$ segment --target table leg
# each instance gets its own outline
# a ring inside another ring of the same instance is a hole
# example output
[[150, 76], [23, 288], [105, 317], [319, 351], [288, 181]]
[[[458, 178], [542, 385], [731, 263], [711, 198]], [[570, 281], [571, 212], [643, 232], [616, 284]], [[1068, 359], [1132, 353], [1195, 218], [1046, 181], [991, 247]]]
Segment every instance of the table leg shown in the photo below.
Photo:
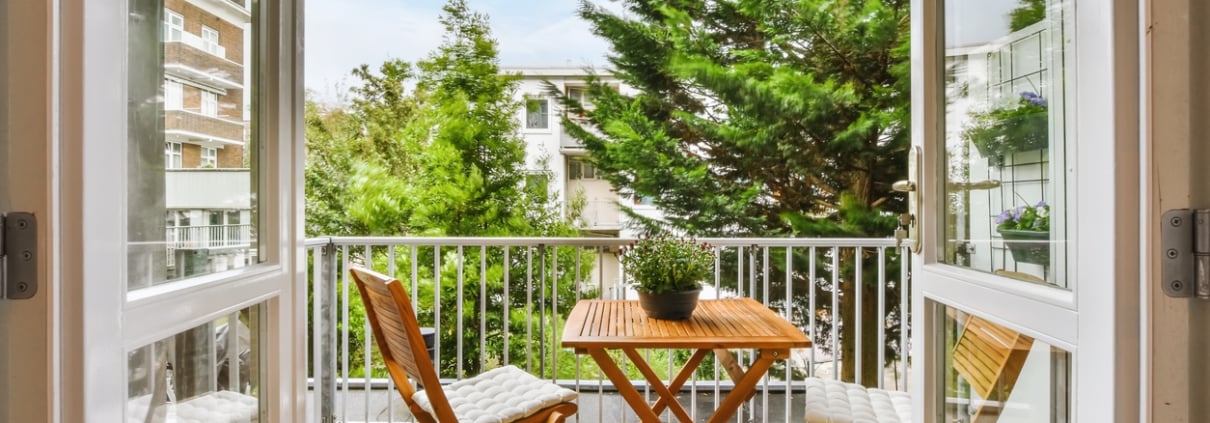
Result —
[[658, 414], [662, 411], [663, 405], [667, 406], [679, 420], [685, 423], [692, 423], [692, 419], [689, 415], [677, 400], [675, 395], [672, 390], [665, 386], [639, 353], [633, 348], [624, 348], [623, 350], [640, 372], [644, 375], [651, 387], [655, 389], [660, 398], [657, 402], [658, 410], [652, 406], [653, 413]]
[[624, 398], [642, 421], [646, 423], [659, 423], [658, 415], [651, 409], [645, 400], [634, 387], [626, 376], [604, 349], [596, 348], [589, 348], [588, 352], [608, 378], [613, 382], [620, 395]]
[[[727, 355], [738, 372], [734, 374], [730, 369], [728, 372], [735, 382], [735, 386], [730, 394], [725, 398], [709, 421], [711, 423], [727, 421], [735, 412], [742, 403], [748, 401], [755, 393], [755, 389], [759, 381], [771, 366], [775, 360], [788, 358], [789, 349], [780, 350], [759, 350], [756, 359], [746, 372], [740, 370], [728, 351]], [[725, 357], [720, 357], [720, 361], [725, 361]], [[725, 369], [729, 363], [723, 363]], [[738, 374], [739, 378], [735, 379]]]

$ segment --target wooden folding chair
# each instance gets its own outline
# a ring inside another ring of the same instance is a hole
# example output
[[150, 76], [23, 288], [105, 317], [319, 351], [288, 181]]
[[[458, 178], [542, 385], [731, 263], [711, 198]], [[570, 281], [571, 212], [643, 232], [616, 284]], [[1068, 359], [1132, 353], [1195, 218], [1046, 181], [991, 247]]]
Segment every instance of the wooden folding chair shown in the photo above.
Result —
[[[350, 268], [351, 273], [361, 294], [372, 329], [374, 338], [391, 377], [404, 401], [418, 421], [432, 423], [474, 422], [479, 423], [534, 422], [563, 422], [567, 417], [576, 413], [575, 392], [540, 379], [513, 366], [506, 366], [442, 387], [432, 362], [427, 353], [411, 301], [405, 292], [400, 281], [366, 269]], [[412, 380], [418, 382], [424, 389], [418, 391]]]
[[[969, 314], [953, 350], [954, 369], [970, 384], [972, 390], [983, 399], [972, 405], [971, 423], [994, 423], [998, 418], [1002, 404], [1009, 396], [1021, 372], [1033, 342], [1032, 338]], [[855, 422], [887, 422], [906, 423], [911, 421], [911, 399], [908, 393], [867, 387], [857, 384], [809, 377], [806, 381], [806, 422], [812, 423]]]

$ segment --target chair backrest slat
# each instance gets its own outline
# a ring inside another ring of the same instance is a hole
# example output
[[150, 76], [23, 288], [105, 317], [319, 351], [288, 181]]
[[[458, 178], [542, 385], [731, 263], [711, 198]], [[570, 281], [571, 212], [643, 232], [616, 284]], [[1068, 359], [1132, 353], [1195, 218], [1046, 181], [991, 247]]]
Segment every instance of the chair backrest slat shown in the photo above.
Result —
[[374, 337], [391, 377], [399, 388], [400, 393], [414, 415], [428, 417], [411, 397], [417, 390], [410, 380], [415, 380], [422, 384], [436, 414], [436, 421], [455, 421], [453, 414], [425, 346], [411, 301], [404, 290], [400, 281], [370, 270], [359, 268], [350, 268], [351, 273], [361, 294], [372, 329]]

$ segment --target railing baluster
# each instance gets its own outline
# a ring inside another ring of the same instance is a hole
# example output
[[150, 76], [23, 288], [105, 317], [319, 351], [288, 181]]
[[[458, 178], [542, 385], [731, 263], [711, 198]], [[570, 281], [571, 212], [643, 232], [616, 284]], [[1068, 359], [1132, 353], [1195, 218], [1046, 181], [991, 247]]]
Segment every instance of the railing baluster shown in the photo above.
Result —
[[[792, 310], [793, 306], [793, 247], [787, 246], [785, 249], [785, 261], [786, 265], [785, 278], [785, 297], [784, 316], [789, 322], [794, 322]], [[792, 395], [793, 369], [794, 355], [792, 350], [790, 357], [785, 362], [786, 371], [785, 386], [785, 408], [784, 413], [786, 420], [790, 420], [791, 412]]]
[[322, 339], [322, 330], [323, 324], [322, 320], [321, 289], [322, 284], [327, 282], [323, 279], [323, 256], [321, 252], [324, 247], [314, 247], [311, 254], [312, 264], [312, 287], [312, 320], [310, 329], [313, 343], [310, 358], [312, 369], [312, 395], [314, 399], [314, 414], [322, 420], [330, 417], [324, 413], [322, 374], [325, 370], [322, 364], [322, 344], [314, 341]]
[[510, 322], [510, 309], [511, 303], [510, 280], [511, 259], [510, 254], [511, 246], [503, 245], [503, 284], [504, 300], [503, 305], [504, 309], [503, 316], [503, 364], [507, 365], [511, 364], [510, 357], [510, 335], [511, 331]]
[[[374, 342], [372, 340], [372, 329], [370, 325], [369, 319], [365, 319], [363, 331], [364, 347], [364, 359], [363, 363], [364, 381], [364, 387], [363, 389], [366, 394], [364, 397], [364, 412], [363, 421], [369, 422], [370, 399], [372, 374], [371, 367]], [[369, 269], [373, 269], [373, 254], [371, 245], [364, 245], [364, 259], [365, 267]], [[363, 302], [367, 300], [363, 298]]]
[[480, 275], [479, 300], [480, 304], [479, 313], [479, 346], [478, 355], [479, 357], [477, 374], [484, 372], [486, 364], [485, 358], [487, 349], [486, 344], [486, 338], [487, 334], [486, 327], [486, 316], [487, 312], [486, 308], [487, 300], [487, 281], [486, 277], [487, 271], [487, 246], [481, 246], [480, 253], [480, 267], [479, 271]]
[[855, 279], [852, 285], [855, 292], [855, 308], [854, 315], [855, 327], [853, 333], [855, 334], [854, 345], [854, 373], [855, 383], [865, 385], [864, 376], [862, 372], [863, 358], [863, 295], [864, 291], [863, 268], [863, 251], [862, 247], [856, 247], [855, 252]]
[[[762, 264], [761, 264], [763, 283], [763, 304], [767, 307], [769, 306], [770, 296], [770, 254], [769, 247], [762, 247]], [[768, 421], [769, 395], [769, 376], [767, 371], [762, 379], [762, 421]]]
[[[575, 287], [574, 292], [577, 303], [581, 300], [581, 257], [583, 251], [583, 247], [575, 247]], [[579, 353], [574, 356], [575, 364], [575, 391], [577, 394], [576, 403], [578, 407], [580, 403], [578, 394], [581, 392], [581, 385], [580, 381], [581, 375], [581, 357]], [[578, 413], [575, 417], [575, 422], [579, 423], [580, 419]]]
[[900, 333], [900, 337], [899, 354], [902, 371], [899, 388], [906, 391], [908, 376], [908, 367], [909, 351], [908, 344], [910, 324], [909, 317], [909, 293], [910, 284], [909, 275], [910, 253], [909, 247], [906, 246], [899, 250], [900, 272], [900, 278], [898, 284], [900, 292], [900, 311], [899, 315]]
[[816, 325], [817, 312], [816, 295], [817, 276], [816, 272], [817, 262], [817, 250], [815, 246], [809, 247], [808, 271], [808, 280], [809, 296], [808, 298], [809, 336], [813, 344], [809, 352], [808, 365], [808, 377], [815, 377], [816, 355], [818, 338], [817, 334]]
[[[388, 245], [388, 276], [396, 280], [396, 245]], [[388, 419], [388, 423], [393, 423], [393, 413], [391, 413], [393, 406], [393, 395], [388, 394], [386, 407]], [[388, 375], [387, 380], [387, 392], [389, 393], [394, 392], [395, 389], [393, 380]]]
[[884, 389], [885, 369], [885, 353], [886, 303], [885, 289], [886, 275], [886, 251], [885, 247], [879, 247], [878, 250], [878, 313], [877, 336], [878, 342], [876, 343], [877, 351], [877, 368], [878, 388]]
[[526, 250], [526, 339], [525, 343], [527, 371], [532, 371], [533, 367], [532, 340], [532, 323], [533, 301], [532, 271], [533, 269], [533, 248], [527, 245]]
[[322, 313], [321, 336], [316, 342], [321, 345], [321, 356], [323, 369], [320, 380], [322, 387], [323, 416], [335, 416], [335, 375], [336, 362], [335, 349], [336, 311], [335, 296], [335, 288], [337, 277], [336, 261], [337, 257], [336, 246], [329, 244], [323, 248], [322, 283], [315, 292], [316, 296], [321, 298], [320, 312]]
[[833, 377], [837, 380], [842, 380], [839, 369], [838, 360], [840, 354], [838, 337], [839, 333], [838, 329], [840, 322], [839, 318], [841, 317], [839, 302], [840, 293], [839, 280], [840, 267], [839, 266], [839, 247], [831, 247], [832, 264], [831, 269], [832, 296], [831, 323], [831, 338], [830, 342], [833, 373]]
[[442, 348], [441, 311], [441, 244], [433, 244], [434, 256], [434, 265], [433, 269], [434, 287], [434, 297], [433, 316], [435, 334], [434, 335], [434, 358], [433, 363], [436, 374], [440, 379], [441, 373]]
[[557, 381], [558, 375], [558, 357], [560, 349], [559, 342], [561, 335], [559, 331], [559, 317], [558, 299], [559, 291], [558, 287], [559, 279], [558, 250], [558, 246], [552, 246], [552, 297], [551, 319], [552, 323], [552, 356], [551, 361], [552, 375], [552, 382]]
[[464, 320], [464, 315], [463, 304], [464, 298], [463, 294], [464, 288], [464, 252], [462, 244], [456, 247], [456, 302], [455, 306], [456, 314], [456, 334], [455, 338], [456, 342], [456, 371], [455, 378], [460, 379], [464, 377], [463, 364], [464, 357], [463, 352]]
[[[349, 271], [341, 271], [342, 291], [342, 300], [341, 321], [340, 319], [342, 343], [341, 349], [342, 365], [340, 376], [341, 376], [343, 397], [341, 401], [341, 405], [342, 409], [339, 418], [343, 419], [348, 415], [349, 377], [350, 373], [349, 354], [349, 309], [350, 311], [349, 300], [350, 281]], [[349, 266], [349, 251], [347, 246], [341, 246], [341, 260], [346, 270]]]

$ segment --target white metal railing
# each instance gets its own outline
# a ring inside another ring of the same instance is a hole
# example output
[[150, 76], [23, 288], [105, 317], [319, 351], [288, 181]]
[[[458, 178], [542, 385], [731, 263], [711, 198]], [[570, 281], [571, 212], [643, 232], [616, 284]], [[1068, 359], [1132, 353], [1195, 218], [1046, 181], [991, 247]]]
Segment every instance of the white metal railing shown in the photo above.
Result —
[[[404, 281], [423, 326], [433, 326], [439, 338], [434, 346], [435, 366], [443, 379], [456, 380], [499, 365], [512, 364], [583, 393], [577, 422], [605, 422], [618, 418], [605, 416], [604, 394], [613, 388], [596, 370], [596, 364], [558, 346], [564, 318], [576, 300], [598, 298], [634, 298], [633, 290], [615, 284], [626, 274], [612, 252], [634, 240], [613, 238], [409, 238], [333, 237], [308, 240], [312, 302], [308, 331], [311, 343], [312, 415], [323, 421], [403, 421], [389, 410], [404, 409], [383, 369], [374, 367], [376, 355], [367, 320], [358, 316], [360, 302], [345, 265], [369, 266]], [[816, 346], [792, 352], [792, 358], [770, 370], [757, 396], [738, 411], [739, 421], [770, 421], [769, 395], [783, 395], [785, 417], [802, 414], [801, 404], [793, 406], [795, 395], [802, 395], [804, 377], [840, 378], [845, 367], [841, 337], [852, 336], [850, 374], [863, 375], [863, 367], [874, 366], [878, 388], [906, 391], [908, 360], [903, 359], [908, 339], [908, 265], [893, 239], [765, 238], [699, 239], [715, 249], [715, 278], [704, 285], [703, 298], [751, 297], [773, 308], [808, 334]], [[710, 369], [705, 364], [686, 386], [693, 418], [699, 420], [699, 391], [707, 412], [732, 386], [716, 364]], [[686, 360], [664, 349], [665, 360], [648, 360], [653, 364], [667, 362], [669, 375]], [[587, 413], [583, 400], [596, 393], [595, 413]], [[385, 401], [386, 413], [370, 410], [374, 390], [387, 395], [373, 398], [377, 408]], [[853, 298], [848, 314], [842, 309], [841, 296]], [[649, 391], [640, 375], [633, 383]], [[863, 328], [873, 328], [876, 334], [863, 336]], [[863, 352], [875, 361], [863, 363]], [[887, 357], [888, 350], [900, 357]]]
[[235, 225], [207, 225], [167, 227], [166, 232], [166, 237], [169, 249], [188, 248], [196, 249], [207, 248], [251, 247], [251, 224], [237, 224]]
[[[217, 43], [207, 41], [200, 36], [182, 30], [178, 32], [172, 32], [173, 36], [167, 41], [172, 42], [180, 42], [220, 58], [226, 59], [225, 48]], [[178, 33], [180, 38], [175, 38]]]

